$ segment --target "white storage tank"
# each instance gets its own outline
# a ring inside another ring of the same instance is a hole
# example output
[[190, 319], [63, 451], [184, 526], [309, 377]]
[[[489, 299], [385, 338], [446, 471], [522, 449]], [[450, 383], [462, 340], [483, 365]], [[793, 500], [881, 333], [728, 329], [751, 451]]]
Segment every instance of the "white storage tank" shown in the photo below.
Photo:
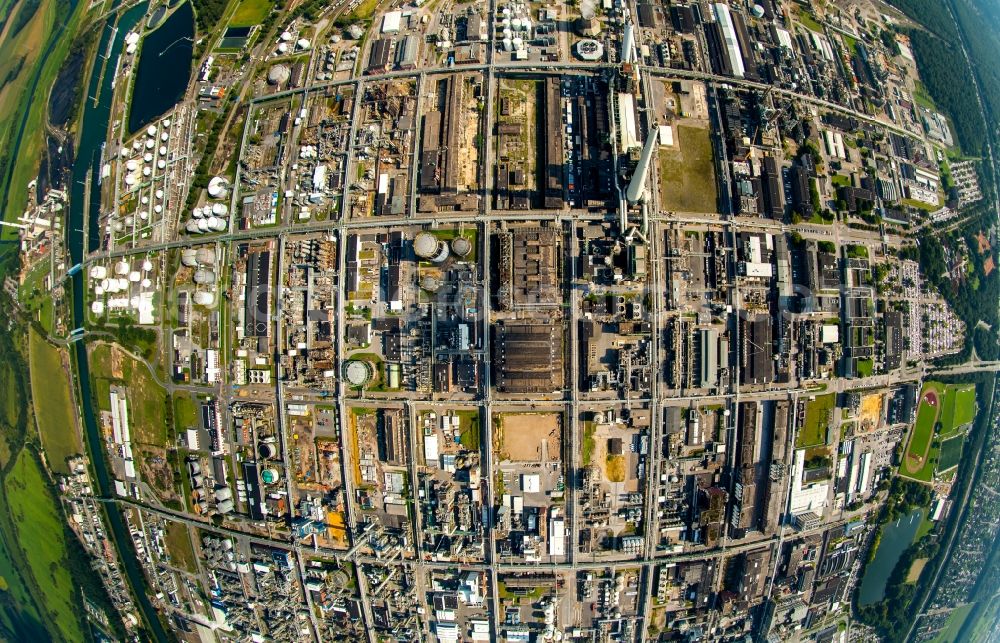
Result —
[[196, 251], [196, 258], [198, 263], [209, 265], [214, 264], [216, 259], [214, 250], [210, 248], [201, 248]]
[[428, 232], [421, 232], [416, 235], [413, 242], [414, 252], [418, 257], [439, 263], [444, 261], [448, 256], [448, 245], [443, 241]]

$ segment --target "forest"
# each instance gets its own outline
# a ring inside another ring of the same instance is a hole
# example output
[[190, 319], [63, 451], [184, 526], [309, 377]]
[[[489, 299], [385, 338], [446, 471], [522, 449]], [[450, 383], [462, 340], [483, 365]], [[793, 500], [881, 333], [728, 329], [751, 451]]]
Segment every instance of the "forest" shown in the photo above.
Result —
[[955, 87], [972, 87], [973, 79], [969, 69], [954, 62], [963, 56], [958, 48], [925, 31], [917, 29], [909, 33], [921, 78], [936, 103], [950, 116], [954, 125], [956, 137], [963, 152], [968, 155], [979, 156], [983, 154], [986, 129], [975, 93], [971, 91], [955, 91]]

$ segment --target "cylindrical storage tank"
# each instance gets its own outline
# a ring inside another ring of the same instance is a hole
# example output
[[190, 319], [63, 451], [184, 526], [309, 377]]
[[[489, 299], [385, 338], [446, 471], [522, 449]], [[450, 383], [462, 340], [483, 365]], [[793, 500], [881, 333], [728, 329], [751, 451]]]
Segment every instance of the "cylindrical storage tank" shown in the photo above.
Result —
[[199, 231], [203, 233], [209, 231], [209, 225], [208, 221], [204, 219], [197, 220], [197, 227]]
[[151, 287], [152, 283], [151, 279], [146, 278], [141, 281], [141, 285], [142, 287], [147, 289]]
[[261, 459], [270, 459], [274, 457], [276, 453], [275, 447], [272, 443], [266, 442], [261, 442], [258, 448]]
[[95, 315], [100, 315], [104, 313], [104, 303], [100, 301], [94, 301], [91, 305], [91, 312]]
[[472, 249], [472, 244], [467, 238], [459, 236], [451, 241], [451, 250], [458, 256], [463, 258], [469, 255]]
[[160, 146], [158, 150], [158, 154], [161, 156], [166, 155], [167, 151], [167, 147], [165, 146]]
[[[194, 267], [197, 263], [197, 250], [190, 248], [186, 248], [182, 250], [181, 257], [181, 264], [188, 267]], [[189, 224], [195, 222], [191, 221]]]
[[421, 279], [420, 283], [420, 287], [425, 290], [431, 292], [437, 292], [441, 285], [439, 280], [432, 276], [426, 276]]
[[142, 172], [144, 177], [148, 177], [150, 176], [152, 172], [151, 168], [147, 166], [143, 168], [143, 172]]
[[216, 276], [213, 271], [205, 270], [196, 270], [193, 278], [195, 283], [200, 284], [213, 284], [216, 280]]
[[150, 138], [151, 137], [155, 136], [156, 132], [156, 128], [154, 125], [150, 125], [147, 129], [147, 134]]
[[130, 187], [135, 185], [135, 184], [137, 180], [135, 176], [131, 174], [130, 174], [125, 177], [125, 184]]
[[163, 190], [158, 188], [155, 192], [155, 198], [159, 200], [163, 198], [164, 194]]
[[96, 296], [103, 296], [105, 292], [104, 287], [103, 289], [100, 285], [98, 285], [94, 287], [94, 292]]
[[128, 275], [128, 280], [133, 283], [138, 283], [141, 279], [141, 275], [139, 271], [133, 271]]
[[203, 210], [199, 207], [195, 207], [192, 211], [192, 215], [195, 219], [199, 219], [203, 218], [204, 214]]
[[212, 207], [212, 213], [217, 216], [222, 216], [226, 215], [228, 211], [228, 207], [223, 203], [215, 203]]
[[132, 216], [130, 215], [125, 217], [124, 222], [127, 227], [131, 227], [134, 226], [135, 220], [136, 219]]
[[102, 278], [100, 284], [99, 288], [100, 287], [104, 289], [106, 292], [109, 288], [112, 280], [106, 278]]
[[139, 218], [144, 221], [148, 220], [149, 216], [149, 215], [148, 211], [144, 210], [139, 213]]
[[146, 141], [145, 146], [146, 150], [151, 150], [155, 148], [156, 144], [154, 140], [150, 139]]
[[368, 382], [371, 376], [371, 367], [365, 362], [357, 360], [352, 360], [347, 362], [344, 368], [345, 372], [345, 376], [349, 384], [354, 387], [358, 387], [362, 386]]
[[102, 280], [106, 278], [107, 274], [107, 269], [103, 266], [98, 265], [94, 266], [90, 269], [90, 275], [92, 278]]
[[219, 198], [225, 195], [228, 185], [225, 178], [217, 176], [212, 178], [209, 182], [207, 190], [209, 195], [213, 198]]
[[138, 162], [134, 160], [129, 160], [126, 164], [126, 169], [130, 172], [135, 171], [138, 167]]
[[157, 168], [163, 170], [161, 169], [165, 169], [166, 165], [166, 161], [160, 158], [157, 162]]
[[213, 231], [220, 232], [227, 230], [227, 223], [225, 219], [220, 218], [216, 217], [212, 217], [211, 227]]
[[148, 259], [144, 259], [142, 266], [142, 270], [147, 271], [151, 270], [153, 266], [152, 262]]
[[130, 270], [130, 264], [126, 261], [122, 260], [117, 263], [115, 267], [115, 274], [119, 276], [127, 275]]
[[426, 232], [421, 232], [416, 235], [413, 244], [414, 252], [418, 257], [436, 262], [442, 262], [448, 257], [448, 247], [445, 242]]
[[159, 204], [155, 204], [153, 210], [154, 208], [154, 212], [158, 214], [162, 213], [163, 207]]
[[169, 138], [169, 133], [165, 131], [161, 133], [161, 137], [160, 137], [162, 142], [167, 142]]
[[148, 152], [146, 153], [145, 153], [143, 157], [143, 162], [148, 163], [152, 162], [153, 158], [153, 154]]
[[214, 250], [210, 248], [201, 248], [196, 251], [197, 261], [202, 264], [214, 264], [216, 259]]
[[217, 511], [224, 514], [227, 513], [231, 513], [234, 509], [234, 501], [231, 499], [227, 499], [218, 503], [216, 506]]
[[261, 473], [261, 479], [263, 483], [269, 485], [275, 484], [280, 481], [280, 476], [277, 470], [273, 467], [264, 469]]
[[214, 295], [212, 293], [204, 291], [197, 291], [194, 295], [194, 300], [195, 304], [203, 306], [210, 306], [214, 305], [215, 299]]
[[186, 231], [190, 233], [196, 233], [200, 232], [197, 220], [189, 220], [186, 225]]
[[122, 222], [117, 220], [112, 224], [114, 231], [119, 232], [123, 231], [124, 227]]
[[219, 501], [222, 501], [227, 499], [232, 498], [232, 493], [231, 489], [227, 486], [218, 486], [214, 491], [215, 498]]
[[149, 198], [146, 196], [142, 196], [140, 200], [140, 203], [143, 205], [147, 205], [149, 202]]

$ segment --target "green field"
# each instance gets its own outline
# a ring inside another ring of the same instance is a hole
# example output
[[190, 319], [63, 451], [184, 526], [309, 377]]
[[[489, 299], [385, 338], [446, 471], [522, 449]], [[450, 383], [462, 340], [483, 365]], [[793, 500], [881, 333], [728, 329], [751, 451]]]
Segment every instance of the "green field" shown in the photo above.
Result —
[[51, 332], [53, 319], [53, 303], [50, 290], [46, 285], [46, 279], [50, 274], [50, 265], [48, 261], [40, 261], [26, 274], [18, 290], [19, 299], [26, 312], [30, 313], [33, 320], [37, 320], [46, 332]]
[[836, 395], [834, 393], [818, 396], [813, 400], [806, 401], [804, 422], [796, 437], [796, 448], [805, 448], [825, 444], [827, 440], [827, 435], [830, 413], [836, 402]]
[[189, 428], [196, 428], [200, 427], [199, 407], [196, 401], [188, 394], [182, 393], [178, 393], [174, 398], [173, 402], [174, 406], [174, 420], [175, 428], [179, 433]]
[[957, 641], [959, 632], [976, 603], [972, 602], [961, 606], [954, 609], [948, 617], [945, 628], [931, 643], [953, 643]]
[[460, 442], [465, 448], [471, 451], [478, 451], [480, 447], [481, 437], [481, 429], [478, 411], [474, 410], [461, 410], [459, 411], [452, 411], [451, 414], [459, 417]]
[[102, 344], [92, 351], [91, 370], [97, 402], [102, 409], [109, 408], [108, 391], [112, 384], [125, 386], [132, 440], [135, 444], [163, 447], [168, 443], [169, 435], [166, 419], [166, 408], [168, 398], [164, 390], [152, 376], [145, 364], [136, 360], [119, 348], [115, 347], [113, 359], [111, 347]]
[[941, 422], [943, 435], [947, 435], [964, 425], [971, 423], [975, 419], [976, 403], [975, 386], [966, 386], [962, 387], [948, 386], [945, 392], [945, 398], [942, 404]]
[[29, 334], [30, 376], [33, 404], [41, 440], [50, 468], [56, 472], [69, 473], [65, 463], [66, 458], [83, 451], [76, 425], [76, 417], [68, 377], [63, 368], [63, 350], [51, 345], [32, 328]]
[[912, 95], [914, 100], [919, 106], [936, 111], [937, 108], [925, 87], [919, 80], [915, 80]]
[[798, 17], [801, 24], [810, 30], [823, 35], [823, 27], [812, 14], [806, 11], [800, 11]]
[[27, 449], [23, 449], [3, 482], [11, 522], [16, 525], [18, 544], [23, 552], [44, 602], [43, 620], [49, 621], [49, 626], [57, 637], [69, 641], [85, 640], [80, 625], [78, 607], [75, 602], [74, 587], [66, 561], [67, 554], [63, 519], [36, 460]]
[[964, 436], [959, 436], [942, 441], [940, 448], [940, 456], [937, 468], [939, 472], [945, 471], [959, 464], [961, 456], [964, 440]]
[[596, 427], [593, 421], [582, 421], [583, 429], [583, 436], [582, 463], [585, 467], [590, 464], [595, 446], [595, 442], [594, 435]]
[[675, 129], [677, 147], [660, 147], [659, 152], [660, 186], [661, 207], [666, 210], [681, 212], [711, 213], [717, 211], [716, 184], [710, 130], [706, 128], [679, 125]]
[[268, 14], [272, 8], [272, 4], [271, 0], [241, 0], [238, 5], [228, 25], [237, 27], [246, 26], [254, 26], [260, 24]]
[[197, 572], [195, 557], [187, 527], [184, 523], [167, 521], [165, 544], [171, 556], [171, 563], [177, 568], [193, 573]]
[[857, 377], [871, 377], [874, 371], [874, 361], [871, 359], [857, 359]]

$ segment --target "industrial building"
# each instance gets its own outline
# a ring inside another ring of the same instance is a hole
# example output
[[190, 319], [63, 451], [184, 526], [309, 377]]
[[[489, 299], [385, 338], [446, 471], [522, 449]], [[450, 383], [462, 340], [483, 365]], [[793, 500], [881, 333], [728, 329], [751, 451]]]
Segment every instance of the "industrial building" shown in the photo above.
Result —
[[494, 377], [498, 391], [510, 393], [553, 393], [563, 388], [562, 326], [556, 323], [542, 324], [530, 322], [501, 322], [493, 326]]
[[741, 384], [746, 385], [754, 385], [767, 384], [773, 381], [773, 374], [774, 368], [772, 356], [773, 341], [770, 315], [762, 313], [744, 315], [740, 320], [741, 331], [740, 368]]
[[559, 234], [555, 229], [543, 227], [516, 229], [512, 232], [502, 231], [493, 236], [496, 248], [498, 283], [496, 295], [498, 306], [501, 310], [511, 310], [529, 305], [556, 305], [559, 301]]
[[[424, 114], [421, 131], [418, 180], [418, 191], [428, 197], [421, 197], [420, 210], [425, 211], [442, 207], [453, 209], [472, 209], [478, 202], [473, 195], [460, 195], [460, 177], [465, 151], [463, 140], [465, 129], [469, 125], [463, 115], [464, 103], [468, 98], [465, 94], [469, 76], [457, 74], [436, 82], [436, 98], [431, 109]], [[434, 205], [428, 206], [431, 201]]]
[[561, 77], [546, 77], [544, 88], [544, 120], [546, 127], [544, 134], [544, 155], [538, 162], [542, 169], [541, 173], [544, 178], [542, 186], [544, 208], [558, 209], [564, 206], [564, 177], [565, 171], [563, 114], [561, 92]]

